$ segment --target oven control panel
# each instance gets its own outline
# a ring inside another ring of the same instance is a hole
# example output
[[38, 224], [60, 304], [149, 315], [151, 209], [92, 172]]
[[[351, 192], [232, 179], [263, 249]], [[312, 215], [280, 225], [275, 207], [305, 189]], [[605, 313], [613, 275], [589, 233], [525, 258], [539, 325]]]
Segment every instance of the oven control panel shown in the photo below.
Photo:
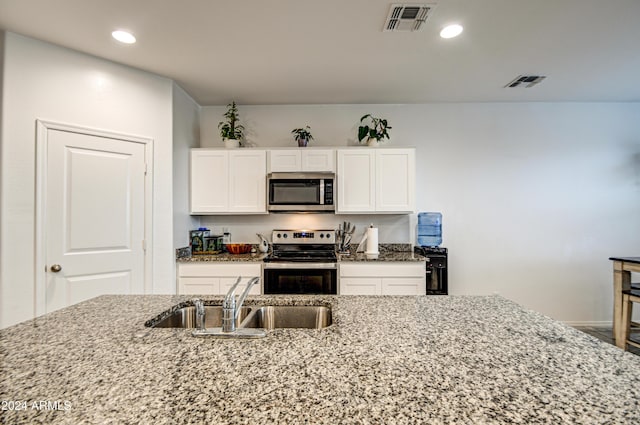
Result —
[[273, 230], [272, 235], [272, 242], [278, 244], [335, 244], [335, 230]]

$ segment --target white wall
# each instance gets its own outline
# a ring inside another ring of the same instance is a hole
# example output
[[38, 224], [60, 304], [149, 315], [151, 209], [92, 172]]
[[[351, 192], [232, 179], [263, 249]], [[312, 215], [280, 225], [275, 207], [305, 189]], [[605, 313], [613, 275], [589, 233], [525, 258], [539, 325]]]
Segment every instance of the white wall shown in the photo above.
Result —
[[[309, 124], [316, 139], [312, 146], [342, 146], [355, 144], [358, 119], [367, 112], [388, 118], [392, 127], [390, 146], [415, 146], [417, 150], [417, 211], [441, 211], [443, 215], [443, 245], [450, 249], [450, 294], [490, 294], [496, 292], [525, 306], [563, 321], [586, 324], [603, 324], [611, 321], [612, 291], [612, 269], [609, 256], [640, 256], [640, 136], [640, 103], [452, 103], [417, 105], [326, 105], [240, 106], [239, 111], [251, 144], [258, 146], [295, 146], [290, 130]], [[203, 218], [202, 223], [215, 227], [228, 224], [236, 241], [256, 242], [255, 231], [265, 232], [298, 219], [271, 215], [266, 219], [213, 217]], [[374, 222], [380, 226], [380, 242], [410, 242], [413, 236], [415, 217], [365, 217], [355, 219], [359, 223]], [[217, 106], [201, 108], [201, 147], [222, 147], [216, 127], [226, 107]], [[336, 224], [349, 216], [317, 218], [319, 224]]]
[[5, 33], [2, 132], [1, 242], [0, 259], [3, 266], [0, 277], [0, 328], [34, 317], [34, 267], [43, 266], [34, 264], [35, 151], [35, 119], [42, 119], [146, 137], [154, 140], [154, 159], [153, 278], [154, 292], [170, 292], [175, 289], [174, 259], [172, 233], [172, 82], [167, 79], [12, 33]]
[[[451, 104], [417, 105], [327, 105], [239, 106], [250, 144], [258, 146], [296, 146], [289, 131], [296, 127], [311, 125], [315, 139], [313, 146], [353, 146], [359, 117], [369, 112], [390, 119], [392, 146], [416, 146], [418, 159], [418, 211], [441, 211], [444, 216], [444, 243], [450, 250], [451, 294], [486, 294], [495, 292], [563, 321], [590, 323], [611, 321], [611, 255], [640, 255], [640, 128], [638, 103], [586, 104], [577, 103], [555, 104]], [[170, 80], [7, 32], [4, 41], [0, 146], [0, 296], [0, 328], [33, 316], [35, 122], [38, 118], [154, 138], [154, 293], [173, 293], [175, 286], [173, 248], [188, 244], [186, 231], [200, 220], [186, 215], [185, 163], [181, 159], [189, 146], [197, 145], [197, 106]], [[361, 229], [371, 222], [380, 227], [381, 242], [412, 242], [414, 216], [268, 215], [257, 217], [207, 217], [201, 221], [218, 231], [227, 224], [235, 241], [257, 242], [256, 232], [266, 233], [277, 227], [335, 227], [343, 220], [353, 221]], [[200, 146], [221, 146], [216, 127], [226, 107], [216, 106], [201, 109]]]
[[189, 230], [199, 227], [199, 217], [189, 215], [189, 152], [191, 148], [199, 147], [200, 129], [200, 106], [181, 88], [173, 83], [173, 208], [173, 245], [174, 249], [187, 246], [189, 242]]

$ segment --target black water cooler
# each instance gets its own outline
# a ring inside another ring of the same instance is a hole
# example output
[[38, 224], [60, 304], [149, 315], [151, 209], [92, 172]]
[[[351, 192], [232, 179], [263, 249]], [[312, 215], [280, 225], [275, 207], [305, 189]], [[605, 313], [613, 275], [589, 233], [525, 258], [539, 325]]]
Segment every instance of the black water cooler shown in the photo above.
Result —
[[448, 295], [447, 257], [447, 248], [426, 246], [414, 246], [414, 252], [418, 254], [426, 257], [426, 295]]

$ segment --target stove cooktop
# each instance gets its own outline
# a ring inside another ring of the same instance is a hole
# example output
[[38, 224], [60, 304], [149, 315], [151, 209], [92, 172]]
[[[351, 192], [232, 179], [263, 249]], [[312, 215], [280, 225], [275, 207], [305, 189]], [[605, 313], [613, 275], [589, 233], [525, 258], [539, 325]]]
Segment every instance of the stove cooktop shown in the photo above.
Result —
[[331, 230], [274, 230], [272, 234], [273, 248], [273, 252], [264, 259], [265, 262], [334, 262], [338, 260], [335, 251], [335, 231]]

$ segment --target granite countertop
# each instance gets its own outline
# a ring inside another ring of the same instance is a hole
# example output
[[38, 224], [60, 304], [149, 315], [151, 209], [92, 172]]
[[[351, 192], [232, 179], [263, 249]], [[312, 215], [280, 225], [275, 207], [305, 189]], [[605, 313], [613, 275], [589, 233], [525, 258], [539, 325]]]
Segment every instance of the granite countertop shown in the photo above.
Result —
[[266, 338], [251, 340], [192, 338], [189, 330], [145, 328], [144, 322], [189, 297], [157, 296], [102, 296], [0, 331], [0, 400], [26, 402], [27, 410], [0, 410], [0, 422], [13, 424], [60, 423], [176, 424], [180, 423], [239, 424], [400, 424], [501, 423], [543, 424], [636, 424], [640, 422], [640, 358], [502, 298], [462, 296], [381, 297], [339, 296], [250, 296], [248, 304], [330, 303], [334, 324], [322, 330], [285, 329], [269, 331]]
[[[338, 262], [362, 262], [366, 261], [389, 262], [400, 262], [425, 261], [426, 257], [413, 253], [413, 247], [409, 244], [380, 244], [380, 253], [377, 255], [370, 255], [363, 253], [356, 253], [354, 246], [351, 253], [347, 255], [343, 254], [338, 254]], [[226, 253], [215, 255], [192, 255], [187, 247], [177, 250], [176, 262], [262, 262], [266, 254], [261, 253], [234, 255]]]
[[236, 254], [221, 253], [223, 254], [209, 255], [192, 255], [175, 258], [177, 262], [262, 262], [266, 254], [262, 253]]
[[426, 260], [425, 257], [410, 251], [382, 251], [377, 255], [373, 255], [362, 253], [353, 253], [349, 255], [345, 255], [339, 254], [339, 262], [363, 262], [367, 261], [382, 262], [409, 262], [413, 261], [422, 262]]

